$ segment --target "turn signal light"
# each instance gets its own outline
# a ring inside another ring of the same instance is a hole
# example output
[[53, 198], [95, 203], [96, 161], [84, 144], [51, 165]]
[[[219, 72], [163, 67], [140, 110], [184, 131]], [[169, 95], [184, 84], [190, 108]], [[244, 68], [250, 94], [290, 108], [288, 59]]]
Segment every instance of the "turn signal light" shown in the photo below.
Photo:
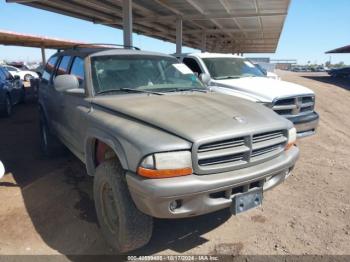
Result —
[[141, 176], [149, 178], [157, 179], [158, 178], [167, 178], [184, 176], [191, 175], [193, 172], [192, 168], [172, 169], [162, 169], [164, 170], [148, 169], [143, 167], [139, 167], [137, 173]]

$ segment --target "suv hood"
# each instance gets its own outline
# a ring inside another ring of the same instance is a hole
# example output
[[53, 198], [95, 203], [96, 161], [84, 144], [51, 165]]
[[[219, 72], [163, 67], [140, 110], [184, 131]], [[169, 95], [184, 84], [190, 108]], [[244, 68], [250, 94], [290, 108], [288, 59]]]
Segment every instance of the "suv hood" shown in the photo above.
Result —
[[[243, 92], [251, 95], [254, 99], [258, 99], [262, 102], [272, 102], [276, 98], [288, 97], [292, 96], [303, 95], [307, 95], [314, 94], [313, 91], [307, 88], [300, 85], [280, 80], [277, 80], [265, 77], [247, 77], [243, 78], [236, 79], [218, 80], [212, 80], [213, 90], [220, 92], [220, 87], [228, 88]], [[226, 94], [228, 94], [226, 89]]]
[[[216, 93], [199, 93], [185, 92], [181, 93], [168, 94], [160, 96], [154, 95], [137, 94], [121, 95], [112, 95], [95, 97], [92, 102], [93, 106], [101, 107], [112, 111], [161, 129], [192, 142], [206, 141], [211, 139], [244, 135], [255, 132], [263, 132], [278, 129], [285, 129], [289, 127], [289, 122], [264, 106], [242, 99]], [[107, 121], [114, 121], [112, 118]]]

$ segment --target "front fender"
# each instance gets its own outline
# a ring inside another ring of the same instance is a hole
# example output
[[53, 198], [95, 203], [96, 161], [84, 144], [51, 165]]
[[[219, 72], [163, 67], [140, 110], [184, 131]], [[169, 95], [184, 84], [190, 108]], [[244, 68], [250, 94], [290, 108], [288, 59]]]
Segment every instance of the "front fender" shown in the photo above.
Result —
[[124, 170], [128, 170], [129, 168], [127, 159], [126, 154], [120, 142], [116, 138], [104, 131], [95, 128], [91, 128], [87, 130], [87, 135], [85, 139], [85, 160], [87, 172], [92, 177], [95, 173], [95, 145], [96, 139], [104, 143], [110, 147], [114, 152], [117, 156]]

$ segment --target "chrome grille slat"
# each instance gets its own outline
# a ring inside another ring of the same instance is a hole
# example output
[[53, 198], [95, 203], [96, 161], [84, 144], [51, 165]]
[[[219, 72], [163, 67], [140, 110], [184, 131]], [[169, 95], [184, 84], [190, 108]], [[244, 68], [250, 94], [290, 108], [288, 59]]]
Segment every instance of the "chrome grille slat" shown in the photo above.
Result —
[[248, 152], [250, 150], [249, 147], [242, 145], [241, 146], [222, 149], [220, 150], [209, 151], [203, 152], [198, 153], [198, 159], [200, 160], [212, 158], [217, 157], [222, 157], [230, 155], [234, 155], [236, 154]]
[[283, 132], [278, 132], [274, 133], [262, 134], [253, 136], [253, 143], [257, 143], [263, 141], [272, 139], [277, 138], [284, 137]]
[[277, 146], [266, 148], [261, 149], [257, 150], [251, 154], [251, 158], [271, 152], [277, 149], [281, 149], [281, 145], [277, 145]]
[[288, 140], [284, 137], [280, 137], [282, 138], [275, 138], [271, 140], [266, 141], [257, 143], [253, 143], [253, 151], [256, 150], [258, 150], [264, 148], [270, 147], [277, 144], [283, 144]]
[[294, 105], [282, 105], [274, 106], [273, 109], [276, 110], [280, 110], [291, 109], [295, 109], [297, 106], [293, 104]]
[[200, 146], [198, 150], [199, 153], [210, 151], [223, 149], [233, 147], [243, 146], [244, 144], [244, 139], [231, 139], [233, 140], [228, 140], [220, 142], [212, 143], [205, 145]]
[[224, 157], [220, 157], [213, 159], [209, 162], [210, 161], [200, 160], [199, 162], [201, 166], [208, 166], [220, 164], [232, 162], [243, 161], [243, 154], [238, 154], [240, 155], [236, 155]]

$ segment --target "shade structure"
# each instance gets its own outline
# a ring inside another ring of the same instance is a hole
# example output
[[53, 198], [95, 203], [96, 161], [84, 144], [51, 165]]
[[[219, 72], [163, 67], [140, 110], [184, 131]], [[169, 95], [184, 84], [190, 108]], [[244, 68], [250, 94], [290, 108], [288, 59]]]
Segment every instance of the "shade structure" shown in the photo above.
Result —
[[[278, 43], [288, 11], [290, 0], [146, 0], [57, 0], [53, 1], [43, 0], [7, 0], [8, 3], [17, 3], [93, 22], [121, 29], [132, 26], [132, 31], [144, 35], [176, 43], [181, 32], [181, 41], [185, 46], [212, 52], [237, 53], [272, 53], [276, 51]], [[130, 9], [130, 5], [132, 9], [132, 19], [128, 18], [126, 23], [125, 15]], [[181, 31], [178, 29], [181, 19]], [[127, 5], [128, 11], [124, 12]]]
[[350, 53], [350, 45], [349, 45], [342, 47], [332, 50], [326, 52], [327, 54], [336, 53]]
[[79, 44], [85, 44], [82, 42], [69, 40], [65, 40], [61, 39], [35, 35], [19, 33], [15, 32], [7, 31], [0, 30], [0, 44], [5, 45], [18, 46], [33, 47], [53, 49], [63, 49], [67, 48], [72, 47]]

